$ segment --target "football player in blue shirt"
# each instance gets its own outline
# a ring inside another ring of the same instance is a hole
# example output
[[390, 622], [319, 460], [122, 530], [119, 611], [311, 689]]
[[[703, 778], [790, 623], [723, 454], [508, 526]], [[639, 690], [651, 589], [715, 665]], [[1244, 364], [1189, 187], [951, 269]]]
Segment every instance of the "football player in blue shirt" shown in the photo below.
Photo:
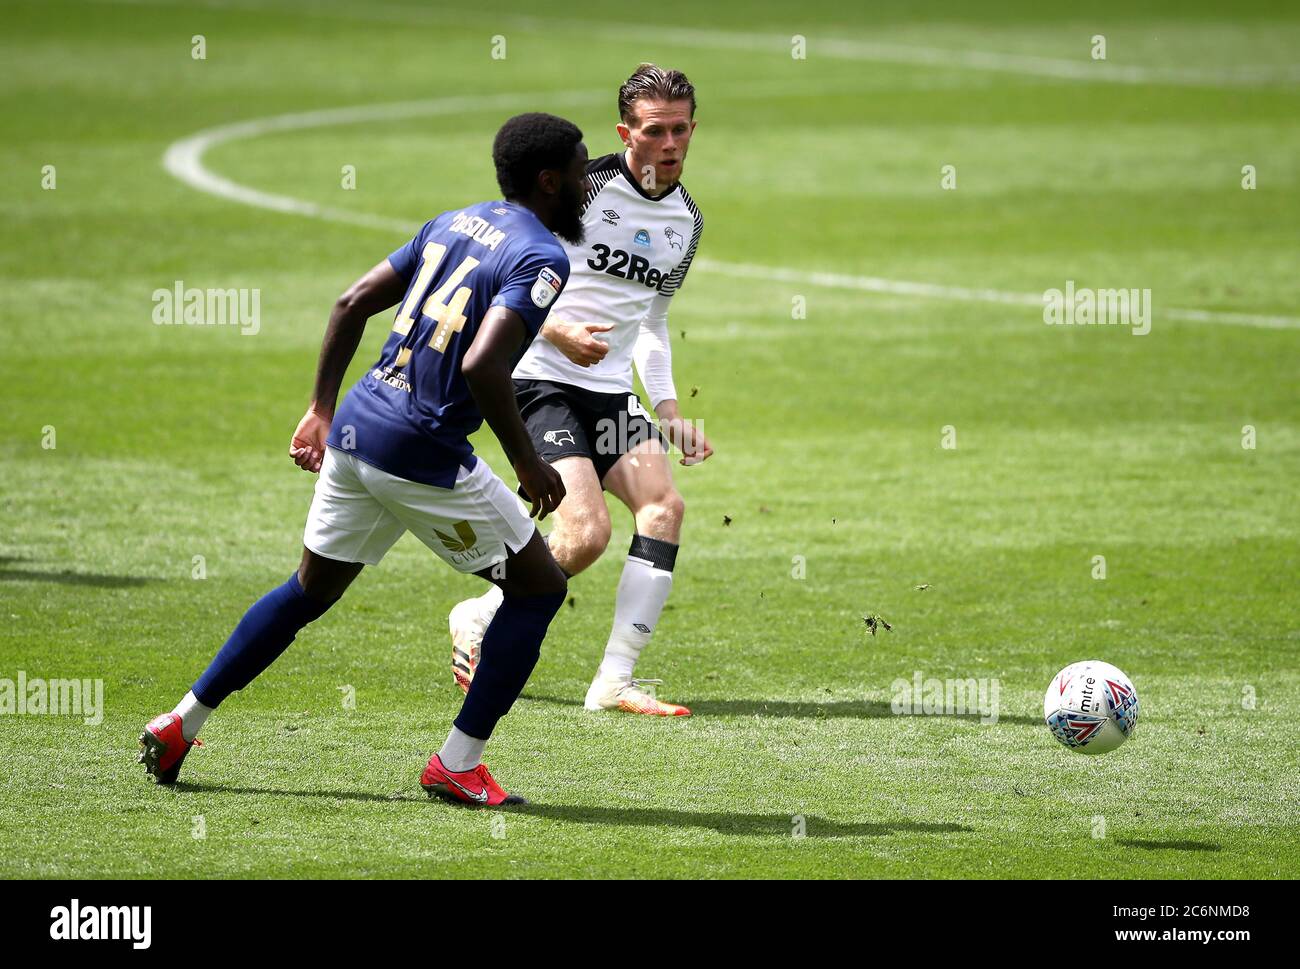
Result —
[[[336, 302], [323, 340], [311, 406], [293, 434], [289, 452], [297, 466], [320, 475], [306, 525], [303, 557], [296, 573], [253, 605], [175, 711], [155, 717], [141, 734], [141, 761], [159, 783], [175, 783], [182, 762], [213, 708], [268, 668], [304, 626], [323, 615], [367, 564], [375, 565], [407, 529], [460, 572], [472, 572], [498, 585], [506, 598], [483, 639], [480, 665], [444, 746], [429, 761], [420, 781], [428, 792], [479, 806], [515, 802], [494, 780], [481, 760], [488, 737], [517, 698], [536, 663], [548, 625], [566, 596], [566, 581], [533, 523], [555, 509], [565, 495], [561, 478], [536, 452], [517, 409], [511, 371], [537, 332], [569, 275], [568, 256], [556, 236], [580, 243], [587, 154], [579, 128], [553, 115], [530, 113], [511, 118], [497, 133], [492, 152], [503, 198], [444, 213], [423, 226], [416, 236], [352, 285]], [[398, 315], [380, 357], [335, 410], [340, 384], [369, 317], [399, 303]], [[531, 504], [529, 511], [467, 443], [484, 418], [496, 434]]]

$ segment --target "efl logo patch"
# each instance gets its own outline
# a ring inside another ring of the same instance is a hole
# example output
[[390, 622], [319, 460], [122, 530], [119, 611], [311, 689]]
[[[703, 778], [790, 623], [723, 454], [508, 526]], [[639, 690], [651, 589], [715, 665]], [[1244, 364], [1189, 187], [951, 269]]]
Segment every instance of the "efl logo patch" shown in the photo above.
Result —
[[531, 290], [531, 299], [537, 307], [544, 309], [550, 305], [558, 294], [562, 285], [560, 276], [548, 268], [543, 268], [540, 272], [538, 277]]

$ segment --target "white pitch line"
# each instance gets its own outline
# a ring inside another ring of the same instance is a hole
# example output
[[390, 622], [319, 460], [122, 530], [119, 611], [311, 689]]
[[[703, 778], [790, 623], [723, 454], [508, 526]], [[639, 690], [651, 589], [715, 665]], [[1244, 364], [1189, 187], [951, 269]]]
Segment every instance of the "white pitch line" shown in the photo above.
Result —
[[[881, 63], [1014, 74], [1087, 83], [1216, 87], [1241, 87], [1293, 86], [1300, 83], [1300, 70], [1293, 65], [1233, 66], [1218, 70], [1048, 56], [984, 50], [948, 48], [837, 36], [818, 32], [816, 28], [806, 35], [808, 56]], [[294, 7], [249, 0], [183, 0], [186, 6], [198, 5], [219, 10], [256, 11], [355, 20], [368, 26], [377, 22], [432, 28], [444, 23], [489, 22], [497, 29], [518, 29], [546, 34], [560, 33], [570, 37], [587, 36], [617, 42], [629, 41], [711, 49], [738, 50], [789, 57], [793, 35], [744, 31], [503, 15], [476, 11], [451, 13], [379, 2], [341, 6]], [[100, 3], [175, 6], [170, 0], [94, 0]]]
[[[204, 163], [205, 153], [217, 146], [274, 133], [386, 120], [401, 120], [491, 109], [509, 110], [537, 104], [538, 94], [502, 94], [482, 96], [464, 96], [293, 113], [229, 124], [203, 130], [170, 144], [163, 155], [164, 168], [181, 182], [207, 194], [263, 209], [395, 233], [410, 232], [416, 221], [349, 211], [245, 186], [209, 170]], [[1043, 307], [1044, 294], [955, 286], [774, 266], [727, 262], [703, 258], [693, 261], [692, 269], [730, 277], [941, 300]], [[1159, 311], [1165, 319], [1272, 329], [1300, 329], [1300, 317], [1168, 308]], [[597, 103], [608, 95], [603, 91], [570, 91], [544, 95], [551, 105]]]
[[[964, 302], [974, 302], [1044, 307], [1043, 293], [1024, 293], [991, 289], [954, 286], [836, 273], [698, 259], [692, 262], [692, 267], [733, 277], [811, 285], [821, 287]], [[1295, 317], [1173, 308], [1156, 308], [1160, 318], [1188, 322], [1213, 323], [1271, 329], [1300, 329], [1300, 318]]]
[[[1150, 84], [1220, 87], [1294, 85], [1300, 81], [1300, 71], [1293, 67], [1232, 67], [1223, 71], [1053, 57], [993, 51], [943, 48], [809, 34], [806, 39], [808, 56], [928, 67], [942, 69], [962, 69], [1016, 74], [1090, 83]], [[740, 50], [789, 56], [792, 36], [689, 28], [637, 28], [636, 39], [677, 45]], [[628, 28], [587, 23], [573, 25], [573, 30], [584, 29], [611, 40], [625, 39]], [[538, 29], [548, 29], [542, 20], [529, 20]]]

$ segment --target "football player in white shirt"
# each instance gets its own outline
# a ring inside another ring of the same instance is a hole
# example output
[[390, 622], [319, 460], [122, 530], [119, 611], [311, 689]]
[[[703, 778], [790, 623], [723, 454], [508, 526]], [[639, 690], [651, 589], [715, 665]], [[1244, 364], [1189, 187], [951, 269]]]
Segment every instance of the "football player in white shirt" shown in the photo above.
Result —
[[[620, 88], [618, 132], [626, 150], [592, 160], [587, 169], [590, 186], [583, 212], [585, 239], [581, 246], [565, 244], [572, 271], [543, 328], [514, 371], [517, 401], [536, 449], [562, 476], [567, 496], [553, 514], [555, 525], [547, 539], [552, 555], [569, 576], [580, 573], [600, 558], [611, 536], [611, 523], [602, 490], [613, 493], [634, 515], [635, 531], [617, 591], [612, 627], [601, 662], [583, 703], [585, 708], [665, 716], [690, 715], [687, 707], [658, 700], [633, 674], [638, 657], [651, 638], [670, 592], [684, 509], [670, 470], [668, 442], [680, 449], [682, 465], [698, 464], [714, 453], [701, 428], [682, 418], [672, 376], [667, 315], [670, 301], [686, 275], [704, 226], [701, 214], [679, 180], [695, 123], [695, 91], [683, 73], [643, 63]], [[498, 591], [459, 603], [450, 614], [453, 677], [466, 691], [477, 667], [480, 644], [502, 598]], [[632, 388], [634, 362], [660, 423], [657, 430]]]

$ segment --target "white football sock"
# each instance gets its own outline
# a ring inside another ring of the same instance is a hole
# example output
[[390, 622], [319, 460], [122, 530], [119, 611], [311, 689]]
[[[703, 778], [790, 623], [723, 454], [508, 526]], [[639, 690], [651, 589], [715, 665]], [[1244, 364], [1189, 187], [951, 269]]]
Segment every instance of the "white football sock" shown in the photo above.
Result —
[[195, 739], [209, 716], [213, 713], [215, 708], [209, 707], [201, 703], [190, 690], [176, 707], [173, 712], [181, 718], [182, 726], [182, 733], [185, 740], [191, 742]]
[[625, 681], [631, 679], [639, 655], [649, 641], [671, 591], [677, 546], [671, 543], [635, 534], [618, 586], [614, 621], [598, 674], [601, 678]]
[[438, 756], [447, 770], [454, 772], [463, 772], [472, 770], [480, 764], [487, 742], [470, 736], [453, 726]]

